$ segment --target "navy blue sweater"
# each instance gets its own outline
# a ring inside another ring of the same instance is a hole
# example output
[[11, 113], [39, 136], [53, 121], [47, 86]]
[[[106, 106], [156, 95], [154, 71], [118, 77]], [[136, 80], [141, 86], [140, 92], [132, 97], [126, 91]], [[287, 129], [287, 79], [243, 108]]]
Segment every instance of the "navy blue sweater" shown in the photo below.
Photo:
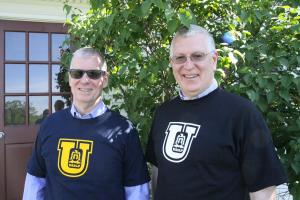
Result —
[[94, 200], [98, 199], [111, 200], [115, 199], [120, 200], [125, 199], [124, 186], [134, 186], [143, 184], [149, 181], [149, 176], [137, 132], [130, 121], [120, 115], [109, 110], [102, 115], [92, 119], [77, 119], [72, 116], [69, 108], [55, 113], [47, 118], [41, 126], [37, 137], [33, 154], [28, 165], [28, 173], [35, 176], [46, 178], [46, 188], [45, 195], [46, 199], [57, 200], [77, 199]]

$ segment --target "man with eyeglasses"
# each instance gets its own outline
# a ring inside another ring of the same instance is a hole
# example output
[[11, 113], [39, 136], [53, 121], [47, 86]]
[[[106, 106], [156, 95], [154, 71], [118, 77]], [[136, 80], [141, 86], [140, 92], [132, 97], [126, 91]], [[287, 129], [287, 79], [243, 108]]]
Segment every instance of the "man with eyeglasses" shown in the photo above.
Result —
[[241, 97], [227, 92], [219, 87], [214, 77], [218, 56], [213, 37], [203, 28], [196, 25], [191, 25], [187, 27], [182, 27], [176, 34], [171, 43], [170, 52], [170, 62], [174, 76], [180, 88], [179, 95], [175, 98], [162, 104], [157, 109], [154, 116], [146, 152], [146, 158], [152, 165], [153, 174], [152, 184], [154, 192], [154, 200], [266, 200], [275, 199], [275, 186], [287, 182], [287, 178], [273, 146], [271, 136], [264, 120], [253, 104]]
[[108, 76], [106, 63], [103, 56], [96, 50], [87, 46], [76, 51], [73, 55], [69, 72], [69, 84], [71, 88], [72, 95], [72, 107], [56, 112], [48, 117], [41, 125], [35, 144], [33, 152], [28, 164], [23, 200], [38, 200], [42, 199], [57, 200], [84, 200], [149, 200], [149, 190], [148, 183], [150, 179], [148, 174], [146, 162], [143, 155], [137, 131], [129, 120], [122, 116], [108, 109], [104, 104], [101, 97], [102, 90], [107, 86]]

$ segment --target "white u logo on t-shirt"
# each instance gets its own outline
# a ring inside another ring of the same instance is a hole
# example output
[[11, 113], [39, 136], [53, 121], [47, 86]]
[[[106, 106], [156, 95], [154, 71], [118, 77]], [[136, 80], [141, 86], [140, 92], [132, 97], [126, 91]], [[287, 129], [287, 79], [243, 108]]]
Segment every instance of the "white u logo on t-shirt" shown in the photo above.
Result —
[[176, 122], [170, 122], [168, 126], [163, 144], [163, 154], [166, 159], [172, 162], [178, 163], [184, 161], [187, 156], [189, 152], [193, 139], [196, 138], [200, 128], [200, 125], [190, 123]]

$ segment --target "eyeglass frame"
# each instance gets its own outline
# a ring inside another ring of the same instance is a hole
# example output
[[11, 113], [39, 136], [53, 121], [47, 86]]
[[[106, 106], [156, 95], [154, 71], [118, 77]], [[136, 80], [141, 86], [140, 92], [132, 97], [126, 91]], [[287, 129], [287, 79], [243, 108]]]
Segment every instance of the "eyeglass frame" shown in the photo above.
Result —
[[[196, 52], [191, 54], [191, 56], [182, 55], [178, 56], [174, 56], [170, 57], [170, 60], [175, 64], [185, 64], [187, 62], [188, 58], [194, 63], [197, 63], [203, 61], [206, 57], [206, 56], [210, 54], [215, 53], [215, 50], [213, 50], [207, 53], [202, 53], [201, 51], [202, 56], [201, 54], [201, 58], [198, 59], [200, 60], [194, 60], [195, 58], [193, 60], [193, 55], [198, 54], [200, 54], [200, 52]], [[177, 60], [173, 58], [177, 58], [175, 57], [184, 57], [185, 59], [185, 60], [181, 62], [175, 61]]]
[[[103, 76], [107, 74], [107, 72], [102, 70], [87, 70], [77, 69], [71, 68], [73, 69], [69, 69], [68, 72], [71, 78], [76, 79], [81, 79], [84, 75], [85, 74], [87, 75], [89, 79], [96, 80], [97, 80]], [[73, 74], [72, 76], [72, 72], [75, 72], [76, 71], [81, 73], [80, 77], [75, 77]], [[99, 72], [99, 75], [96, 77], [91, 77], [91, 74], [89, 74], [94, 72], [98, 72], [97, 73]]]

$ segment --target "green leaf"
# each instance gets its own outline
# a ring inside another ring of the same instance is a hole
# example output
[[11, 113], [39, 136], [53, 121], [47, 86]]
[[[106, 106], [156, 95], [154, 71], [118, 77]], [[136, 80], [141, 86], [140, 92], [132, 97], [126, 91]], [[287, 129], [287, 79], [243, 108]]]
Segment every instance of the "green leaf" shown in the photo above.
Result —
[[149, 14], [151, 5], [152, 5], [152, 0], [146, 0], [142, 3], [141, 8], [141, 9], [143, 16], [147, 16]]
[[237, 55], [241, 58], [242, 58], [243, 62], [244, 61], [244, 57], [245, 57], [243, 53], [237, 50], [234, 50], [233, 53]]
[[[297, 24], [292, 26], [291, 25], [291, 30], [295, 32], [299, 32], [300, 30], [300, 24]], [[299, 23], [299, 19], [297, 20], [298, 22]], [[300, 17], [300, 16], [299, 15], [299, 17]]]
[[147, 69], [143, 68], [140, 70], [139, 78], [140, 80], [147, 79], [148, 71]]
[[268, 92], [266, 94], [268, 104], [270, 104], [274, 103], [274, 102], [276, 98], [277, 94], [272, 91]]
[[246, 84], [250, 84], [252, 80], [252, 76], [249, 74], [245, 74], [242, 78], [245, 82]]
[[258, 94], [253, 90], [250, 90], [246, 91], [246, 93], [251, 101], [253, 102], [257, 102], [255, 101], [258, 100]]
[[170, 20], [169, 22], [168, 20], [167, 29], [168, 27], [168, 32], [172, 34], [175, 32], [179, 24], [177, 20]]
[[135, 32], [142, 32], [143, 30], [143, 28], [139, 25], [135, 23], [131, 23], [127, 26], [130, 28], [130, 31]]
[[72, 8], [73, 7], [67, 4], [64, 4], [63, 9], [66, 13], [66, 16], [68, 16]]
[[279, 92], [279, 96], [285, 100], [286, 102], [290, 102], [291, 98], [288, 92], [289, 91], [284, 90], [280, 90]]
[[173, 8], [169, 6], [165, 9], [164, 13], [167, 20], [168, 21], [170, 21], [173, 17], [175, 14], [175, 12]]
[[300, 64], [300, 56], [297, 56], [297, 60], [299, 66]]
[[257, 79], [256, 80], [259, 85], [260, 88], [265, 88], [267, 84], [267, 79], [266, 79], [263, 77], [257, 77]]
[[300, 197], [300, 184], [299, 183], [295, 183], [296, 186], [291, 188], [290, 189], [290, 190], [293, 195], [294, 199], [297, 199], [295, 198]]
[[292, 82], [292, 78], [289, 76], [283, 76], [285, 75], [281, 76], [281, 85], [285, 88], [289, 88], [289, 87]]
[[298, 119], [297, 119], [296, 123], [299, 129], [300, 129], [300, 118]]
[[113, 22], [114, 18], [116, 14], [114, 13], [110, 15], [106, 18], [106, 21], [109, 27], [110, 26], [111, 26]]
[[259, 11], [255, 11], [255, 14], [258, 19], [261, 20], [263, 16], [262, 15]]
[[268, 105], [266, 101], [262, 98], [261, 97], [257, 103], [258, 106], [262, 112], [266, 112], [268, 108]]
[[165, 8], [165, 3], [161, 0], [153, 0], [153, 2], [158, 8], [163, 9]]
[[104, 6], [104, 0], [90, 0], [91, 7], [95, 10], [99, 8], [103, 8], [101, 7]]
[[194, 19], [192, 11], [188, 9], [187, 10], [183, 9], [180, 9], [179, 18], [181, 22], [181, 24], [185, 25], [183, 26], [188, 26], [195, 21], [194, 20]]
[[267, 62], [263, 63], [263, 68], [268, 72], [270, 72], [274, 67], [274, 65], [270, 62]]
[[277, 8], [282, 8], [286, 10], [292, 8], [290, 6], [286, 5], [282, 6], [277, 6]]
[[294, 170], [297, 175], [300, 173], [300, 163], [293, 163], [295, 162], [291, 163], [291, 166], [293, 170]]
[[295, 84], [298, 91], [298, 94], [300, 94], [300, 77], [295, 78], [293, 80], [294, 85]]
[[281, 58], [280, 57], [279, 62], [283, 67], [288, 68], [289, 66], [289, 61], [285, 58]]

